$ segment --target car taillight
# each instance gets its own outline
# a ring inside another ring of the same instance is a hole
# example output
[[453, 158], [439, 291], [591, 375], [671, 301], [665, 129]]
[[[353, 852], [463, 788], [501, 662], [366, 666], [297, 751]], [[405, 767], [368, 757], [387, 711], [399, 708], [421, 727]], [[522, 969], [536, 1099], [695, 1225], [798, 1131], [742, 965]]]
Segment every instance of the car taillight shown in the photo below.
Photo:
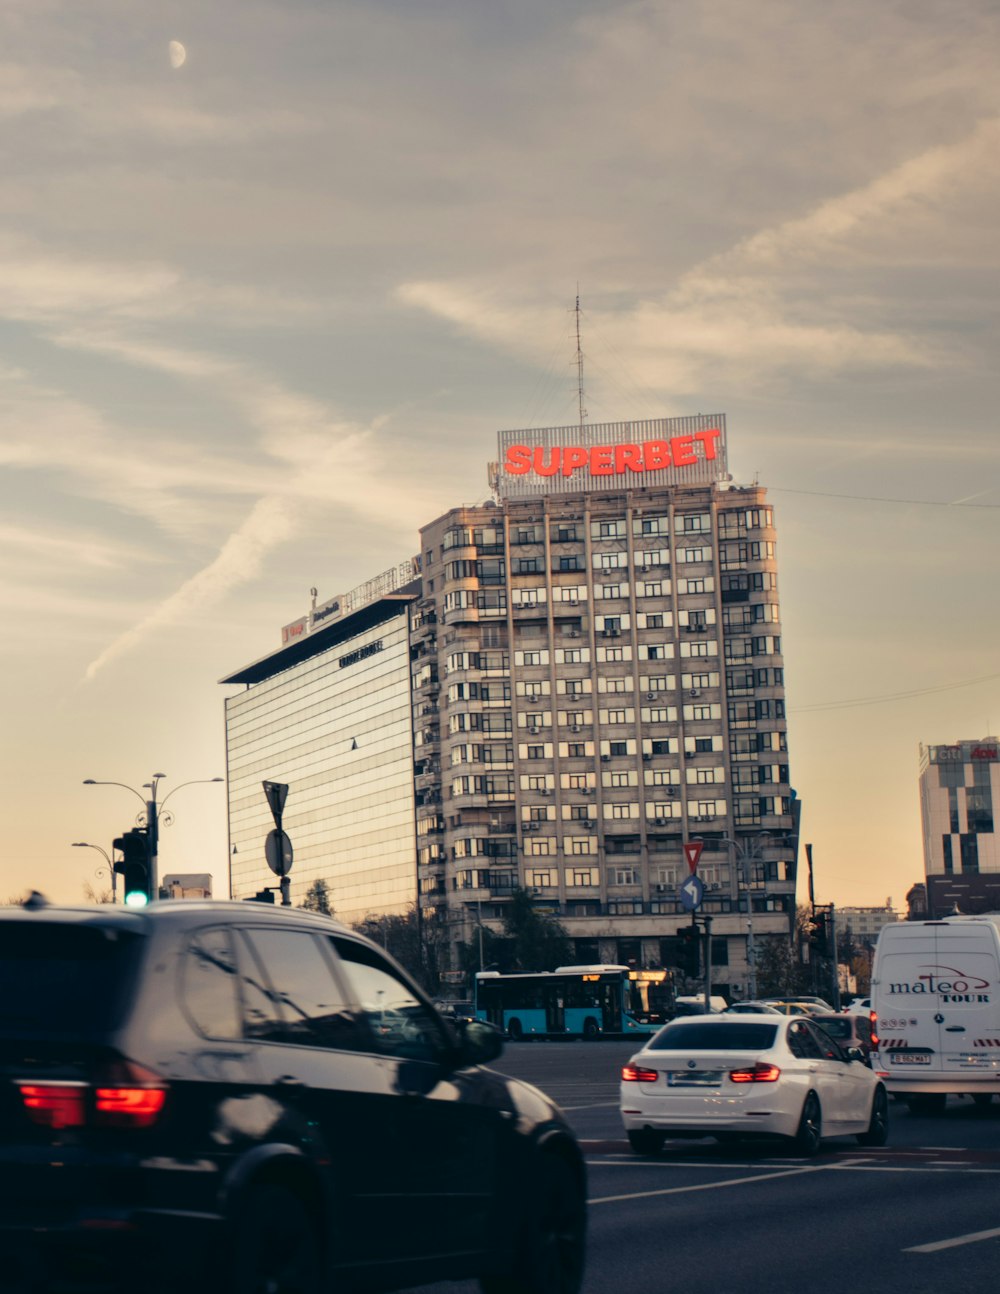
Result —
[[751, 1068], [731, 1071], [729, 1076], [731, 1081], [738, 1083], [773, 1082], [780, 1078], [780, 1068], [775, 1065], [762, 1062], [758, 1062]]
[[148, 1127], [155, 1122], [166, 1101], [166, 1084], [158, 1075], [134, 1062], [118, 1058], [103, 1065], [94, 1082], [94, 1121], [98, 1126], [135, 1129]]
[[17, 1082], [18, 1087], [27, 1113], [32, 1122], [53, 1129], [61, 1129], [84, 1126], [86, 1111], [87, 1084], [79, 1082], [37, 1084]]
[[651, 1083], [656, 1082], [659, 1076], [658, 1071], [642, 1067], [638, 1067], [631, 1064], [627, 1064], [621, 1068], [621, 1079], [626, 1082], [630, 1081]]
[[166, 1094], [164, 1088], [98, 1088], [95, 1093], [95, 1122], [103, 1126], [134, 1128], [148, 1127], [154, 1123], [164, 1105]]
[[44, 1083], [16, 1082], [31, 1122], [56, 1130], [88, 1126], [134, 1129], [149, 1127], [156, 1121], [166, 1101], [166, 1085], [156, 1074], [132, 1062], [118, 1059], [102, 1065], [92, 1084], [82, 1081], [59, 1081]]
[[874, 1010], [870, 1010], [869, 1014], [871, 1029], [871, 1045], [873, 1049], [877, 1049], [879, 1045], [879, 1041], [877, 1031], [877, 1012]]

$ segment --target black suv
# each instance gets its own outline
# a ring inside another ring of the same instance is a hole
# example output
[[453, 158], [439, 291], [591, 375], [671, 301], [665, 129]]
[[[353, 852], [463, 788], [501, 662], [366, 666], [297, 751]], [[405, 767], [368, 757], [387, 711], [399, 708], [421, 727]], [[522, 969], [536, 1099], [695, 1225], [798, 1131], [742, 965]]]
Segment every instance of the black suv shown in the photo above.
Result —
[[579, 1148], [559, 1109], [536, 1089], [480, 1067], [503, 1049], [498, 1031], [482, 1022], [445, 1023], [424, 995], [380, 948], [336, 922], [298, 910], [243, 903], [183, 901], [155, 903], [142, 910], [57, 908], [41, 902], [0, 912], [0, 1289], [66, 1291], [200, 1287], [240, 1294], [315, 1294], [333, 1288], [390, 1289], [442, 1279], [480, 1277], [485, 1291], [576, 1294], [582, 1279], [585, 1232], [585, 1173]]

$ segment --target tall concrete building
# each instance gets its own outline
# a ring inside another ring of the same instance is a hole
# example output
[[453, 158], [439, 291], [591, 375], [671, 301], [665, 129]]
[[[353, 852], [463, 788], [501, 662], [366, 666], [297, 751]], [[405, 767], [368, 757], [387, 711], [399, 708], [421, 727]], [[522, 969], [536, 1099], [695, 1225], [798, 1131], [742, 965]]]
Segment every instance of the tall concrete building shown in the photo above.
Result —
[[962, 911], [1000, 910], [1000, 849], [995, 824], [995, 806], [1000, 805], [1000, 740], [995, 736], [943, 745], [920, 746], [919, 791], [928, 911], [935, 917], [957, 908]]
[[[315, 871], [329, 881], [338, 915], [391, 908], [405, 894], [404, 838], [413, 815], [408, 877], [426, 929], [457, 968], [460, 946], [473, 944], [480, 924], [498, 931], [512, 891], [523, 887], [567, 928], [577, 961], [671, 964], [678, 927], [691, 921], [678, 891], [700, 846], [701, 914], [712, 916], [714, 982], [737, 997], [753, 987], [747, 954], [768, 934], [788, 934], [794, 911], [798, 808], [789, 781], [775, 528], [764, 488], [735, 486], [728, 477], [724, 417], [699, 417], [501, 433], [488, 503], [449, 511], [420, 530], [419, 584], [398, 579], [392, 593], [317, 621], [317, 610], [285, 630], [289, 646], [223, 681], [249, 687], [227, 703], [235, 883], [260, 884], [260, 863], [245, 871], [237, 860], [269, 824], [258, 779], [303, 780], [308, 794], [308, 863], [296, 876], [299, 893]], [[383, 714], [394, 716], [375, 751], [368, 737], [351, 747], [369, 685], [361, 670], [341, 665], [378, 641]], [[375, 841], [392, 839], [394, 889], [387, 885]], [[300, 857], [292, 788], [286, 819]], [[303, 748], [288, 765], [282, 755]]]

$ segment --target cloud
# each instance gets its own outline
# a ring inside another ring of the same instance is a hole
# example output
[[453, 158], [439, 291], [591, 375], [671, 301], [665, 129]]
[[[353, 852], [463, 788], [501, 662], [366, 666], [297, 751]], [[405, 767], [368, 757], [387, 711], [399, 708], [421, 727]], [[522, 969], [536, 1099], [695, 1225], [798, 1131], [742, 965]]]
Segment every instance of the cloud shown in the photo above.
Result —
[[[752, 389], [792, 370], [801, 377], [929, 366], [956, 359], [929, 335], [919, 336], [915, 319], [909, 328], [892, 324], [893, 315], [905, 314], [905, 288], [884, 277], [865, 279], [875, 261], [884, 266], [886, 246], [898, 260], [923, 269], [930, 220], [943, 255], [959, 256], [962, 196], [977, 195], [987, 175], [996, 187], [1000, 137], [1000, 118], [985, 119], [957, 143], [929, 148], [866, 184], [818, 203], [806, 214], [762, 229], [683, 272], [671, 291], [624, 311], [587, 309], [614, 350], [629, 354], [630, 374], [648, 388], [671, 394], [716, 389], [720, 372]], [[530, 360], [546, 350], [541, 340], [558, 330], [556, 311], [538, 309], [534, 300], [512, 302], [503, 285], [481, 278], [473, 280], [411, 280], [399, 285], [396, 296], [403, 303], [446, 320], [461, 331]]]

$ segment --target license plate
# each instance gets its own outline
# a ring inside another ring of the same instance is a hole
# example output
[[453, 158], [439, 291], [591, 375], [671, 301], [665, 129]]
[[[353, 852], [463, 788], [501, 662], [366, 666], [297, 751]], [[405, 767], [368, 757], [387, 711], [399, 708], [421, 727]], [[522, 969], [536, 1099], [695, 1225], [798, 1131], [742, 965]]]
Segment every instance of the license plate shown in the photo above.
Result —
[[931, 1057], [927, 1054], [908, 1054], [904, 1053], [900, 1054], [890, 1053], [890, 1059], [892, 1064], [904, 1064], [927, 1065], [931, 1064]]
[[672, 1087], [701, 1086], [715, 1086], [720, 1084], [722, 1080], [722, 1071], [695, 1071], [669, 1072], [667, 1076], [667, 1086]]

